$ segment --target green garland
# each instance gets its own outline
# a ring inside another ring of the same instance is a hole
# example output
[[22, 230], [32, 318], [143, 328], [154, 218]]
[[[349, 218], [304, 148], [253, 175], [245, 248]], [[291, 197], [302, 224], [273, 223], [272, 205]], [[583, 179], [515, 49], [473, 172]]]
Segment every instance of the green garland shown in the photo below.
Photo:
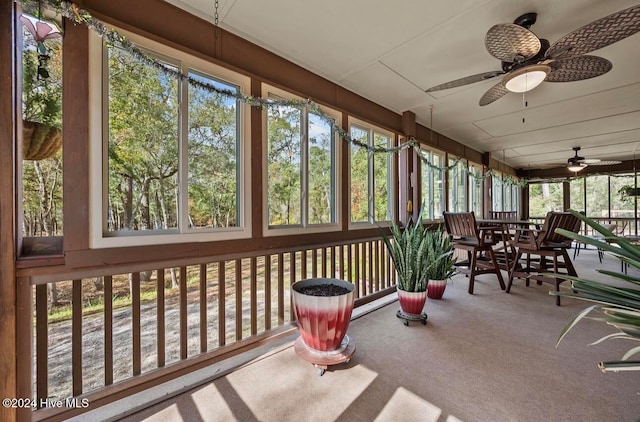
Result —
[[[373, 146], [351, 137], [349, 133], [335, 123], [334, 119], [322, 110], [320, 106], [310, 99], [304, 100], [295, 100], [285, 99], [281, 100], [258, 98], [229, 90], [221, 89], [213, 85], [191, 77], [171, 67], [165, 65], [147, 54], [130, 41], [116, 31], [109, 28], [97, 19], [93, 18], [88, 11], [78, 8], [76, 4], [65, 0], [59, 2], [51, 0], [44, 0], [50, 7], [57, 10], [61, 15], [75, 23], [86, 25], [110, 45], [115, 45], [125, 50], [142, 63], [206, 91], [238, 100], [253, 107], [264, 108], [268, 107], [281, 106], [297, 108], [306, 108], [330, 124], [335, 132], [345, 141], [351, 144], [367, 150], [372, 153], [396, 153], [405, 149], [412, 148], [420, 159], [422, 163], [432, 169], [442, 172], [457, 166], [462, 159], [458, 158], [454, 163], [448, 166], [437, 166], [430, 162], [421, 149], [418, 141], [412, 137], [406, 142], [394, 147], [387, 147]], [[488, 170], [484, 175], [475, 175], [465, 166], [464, 171], [469, 175], [477, 180], [483, 180], [495, 174], [492, 170]], [[526, 181], [503, 176], [503, 183], [521, 186], [526, 185]]]

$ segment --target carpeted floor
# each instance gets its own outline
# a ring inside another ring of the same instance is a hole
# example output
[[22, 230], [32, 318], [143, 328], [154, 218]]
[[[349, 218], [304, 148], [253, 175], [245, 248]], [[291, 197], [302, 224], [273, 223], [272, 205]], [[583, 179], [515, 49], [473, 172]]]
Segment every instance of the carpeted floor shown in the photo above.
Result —
[[[561, 308], [555, 305], [555, 298], [548, 295], [549, 285], [525, 287], [523, 281], [517, 279], [509, 295], [501, 291], [494, 275], [483, 275], [477, 279], [474, 296], [467, 293], [468, 279], [456, 275], [441, 300], [427, 300], [428, 324], [412, 323], [407, 327], [394, 315], [399, 305], [395, 302], [353, 321], [348, 334], [356, 342], [357, 350], [350, 363], [330, 368], [321, 378], [312, 365], [296, 357], [291, 342], [235, 371], [128, 417], [126, 421], [387, 421], [633, 421], [640, 420], [640, 373], [626, 372], [603, 374], [596, 366], [600, 360], [618, 360], [634, 343], [622, 340], [609, 341], [593, 346], [587, 345], [614, 330], [594, 321], [582, 321], [556, 349], [557, 336], [570, 318], [586, 306], [586, 302], [564, 299]], [[599, 265], [595, 251], [583, 251], [575, 262], [578, 272], [588, 278]], [[603, 267], [620, 270], [619, 262], [607, 255]]]

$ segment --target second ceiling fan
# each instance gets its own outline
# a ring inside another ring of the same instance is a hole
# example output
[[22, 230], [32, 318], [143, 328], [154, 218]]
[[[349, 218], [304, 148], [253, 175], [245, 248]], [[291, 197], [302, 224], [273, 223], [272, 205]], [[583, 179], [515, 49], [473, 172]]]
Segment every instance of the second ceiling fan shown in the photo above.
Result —
[[569, 82], [587, 79], [606, 74], [612, 67], [612, 63], [604, 58], [585, 54], [593, 51], [608, 46], [640, 31], [640, 4], [596, 20], [564, 36], [551, 45], [548, 40], [539, 38], [528, 29], [536, 22], [537, 13], [528, 13], [517, 18], [513, 24], [497, 24], [490, 28], [485, 37], [485, 46], [490, 54], [502, 62], [502, 70], [486, 72], [465, 77], [434, 86], [424, 92], [432, 92], [466, 85], [504, 75], [503, 80], [485, 92], [479, 102], [481, 107], [492, 103], [510, 92], [525, 92], [534, 88], [544, 81], [551, 82]]
[[589, 165], [595, 166], [610, 165], [620, 164], [622, 162], [618, 160], [603, 160], [591, 158], [586, 158], [578, 155], [578, 153], [581, 149], [581, 147], [573, 147], [574, 152], [575, 150], [575, 155], [567, 160], [567, 169], [570, 171], [576, 172], [580, 171]]

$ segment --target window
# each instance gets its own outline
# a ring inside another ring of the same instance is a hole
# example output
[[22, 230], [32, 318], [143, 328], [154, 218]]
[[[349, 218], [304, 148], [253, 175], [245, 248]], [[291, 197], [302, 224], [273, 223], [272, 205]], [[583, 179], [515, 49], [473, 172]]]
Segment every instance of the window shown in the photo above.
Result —
[[529, 214], [530, 218], [544, 218], [547, 212], [552, 211], [563, 211], [563, 184], [560, 182], [554, 182], [552, 183], [537, 183], [529, 185]]
[[477, 165], [469, 164], [469, 175], [468, 179], [469, 187], [469, 196], [470, 210], [473, 211], [478, 218], [483, 216], [483, 195], [484, 197], [483, 188], [483, 168]]
[[467, 212], [467, 184], [466, 161], [461, 159], [459, 161], [455, 156], [450, 156], [449, 161], [448, 180], [449, 202], [448, 210], [452, 212]]
[[425, 208], [423, 211], [423, 218], [431, 220], [437, 219], [442, 217], [444, 192], [443, 175], [444, 171], [442, 170], [444, 159], [443, 154], [427, 149], [422, 149], [422, 155], [423, 159], [428, 161], [431, 165], [423, 161], [421, 165], [422, 201]]
[[502, 174], [494, 173], [492, 177], [492, 210], [497, 211], [502, 211], [506, 209], [504, 209], [503, 190], [503, 185]]
[[[62, 200], [63, 169], [62, 161], [62, 38], [49, 39], [42, 43], [38, 43], [22, 23], [17, 22], [17, 28], [21, 31], [22, 39], [22, 86], [22, 155], [20, 185], [21, 189], [20, 214], [20, 227], [22, 237], [35, 238], [23, 244], [20, 253], [26, 255], [48, 253], [52, 252], [50, 248], [26, 247], [43, 238], [63, 235]], [[30, 5], [25, 5], [25, 12], [37, 15], [37, 10], [30, 10]], [[47, 55], [49, 59], [41, 62], [38, 57]], [[52, 26], [54, 21], [48, 21]], [[54, 252], [61, 253], [61, 249]]]
[[[338, 163], [337, 135], [334, 128], [339, 116], [335, 111], [322, 109], [322, 114], [304, 107], [283, 104], [276, 106], [271, 106], [266, 109], [266, 190], [267, 232], [282, 234], [287, 228], [293, 231], [302, 229], [309, 230], [324, 230], [328, 227], [339, 228], [337, 214], [337, 186], [336, 182]], [[265, 96], [275, 100], [289, 99], [293, 98], [289, 93], [265, 85]]]
[[243, 143], [244, 133], [248, 133], [247, 106], [237, 99], [217, 92], [212, 87], [234, 93], [245, 92], [250, 84], [248, 79], [220, 67], [129, 33], [128, 38], [147, 49], [147, 53], [168, 68], [189, 76], [189, 80], [137, 60], [132, 53], [114, 46], [103, 45], [96, 36], [92, 36], [91, 49], [103, 53], [93, 54], [90, 66], [100, 68], [102, 72], [95, 70], [90, 75], [103, 74], [103, 79], [95, 75], [90, 86], [92, 97], [104, 91], [101, 126], [96, 118], [91, 127], [95, 138], [103, 139], [101, 148], [92, 148], [92, 169], [103, 169], [92, 173], [92, 190], [102, 191], [101, 198], [92, 198], [92, 246], [98, 247], [226, 239], [250, 236], [249, 217], [249, 150]]
[[[387, 221], [393, 219], [391, 181], [392, 167], [391, 154], [382, 152], [373, 152], [357, 145], [353, 144], [350, 151], [351, 223], [371, 223]], [[363, 122], [353, 119], [350, 125], [350, 135], [353, 139], [372, 147], [388, 148], [392, 146], [393, 134], [374, 127]]]

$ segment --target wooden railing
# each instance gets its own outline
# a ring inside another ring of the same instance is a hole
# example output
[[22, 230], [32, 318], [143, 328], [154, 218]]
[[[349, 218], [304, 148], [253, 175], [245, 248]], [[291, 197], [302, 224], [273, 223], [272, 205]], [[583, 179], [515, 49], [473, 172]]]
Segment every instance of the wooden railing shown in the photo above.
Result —
[[[38, 409], [27, 415], [32, 420], [62, 420], [84, 409], [42, 407], [43, 399], [54, 400], [72, 398], [88, 400], [93, 408], [232, 355], [268, 338], [287, 334], [295, 329], [290, 287], [295, 281], [312, 277], [335, 277], [355, 283], [356, 305], [377, 296], [391, 292], [396, 282], [392, 263], [382, 240], [375, 238], [349, 243], [320, 246], [302, 250], [282, 250], [267, 254], [231, 257], [222, 261], [208, 260], [107, 268], [73, 273], [24, 277], [19, 280], [20, 291], [30, 299], [23, 299], [22, 306], [32, 308], [21, 313], [20, 325], [34, 330], [35, 346], [23, 339], [22, 348], [36, 352], [20, 354], [18, 366], [32, 374], [23, 380], [34, 379], [32, 384], [19, 386], [20, 390], [35, 398]], [[51, 288], [56, 290], [58, 304], [51, 306]]]
[[[615, 234], [619, 236], [632, 235], [637, 236], [640, 228], [638, 224], [638, 219], [631, 217], [618, 217], [614, 218], [604, 217], [593, 217], [589, 216], [589, 218], [602, 224], [616, 224], [617, 229]], [[593, 229], [589, 226], [583, 223], [582, 228], [582, 233], [588, 235], [593, 235]], [[530, 217], [529, 220], [540, 224], [541, 226], [544, 221], [544, 217]]]

